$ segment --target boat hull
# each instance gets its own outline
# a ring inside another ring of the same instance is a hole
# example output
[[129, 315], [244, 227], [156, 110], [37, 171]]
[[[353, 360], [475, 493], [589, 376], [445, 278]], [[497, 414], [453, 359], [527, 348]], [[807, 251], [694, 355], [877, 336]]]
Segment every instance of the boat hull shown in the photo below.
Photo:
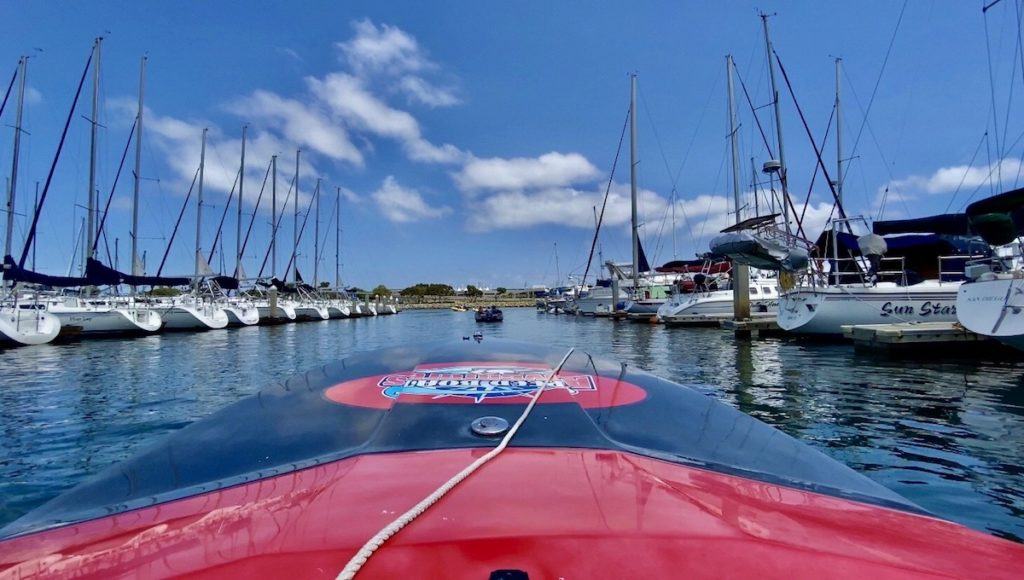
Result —
[[56, 306], [50, 308], [50, 312], [60, 319], [63, 332], [79, 335], [115, 335], [150, 334], [158, 332], [163, 325], [163, 321], [159, 313], [153, 310], [141, 308], [124, 309], [120, 308], [64, 308]]
[[1017, 349], [1024, 350], [1024, 279], [1006, 278], [987, 280], [980, 280], [962, 284], [958, 290], [956, 303], [958, 320], [965, 328], [982, 336], [989, 336]]
[[494, 570], [521, 570], [533, 577], [815, 577], [889, 578], [918, 577], [1016, 578], [1024, 564], [1024, 546], [935, 518], [904, 498], [783, 433], [695, 390], [577, 350], [552, 369], [558, 350], [491, 339], [401, 347], [358, 355], [273, 385], [175, 433], [131, 458], [94, 476], [0, 530], [0, 576], [115, 577], [205, 575], [211, 577], [335, 577], [368, 539], [496, 446], [497, 438], [479, 430], [482, 415], [524, 421], [524, 427], [488, 466], [469, 474], [415, 521], [386, 540], [361, 569], [365, 577], [523, 577], [494, 575]]
[[259, 309], [253, 306], [229, 305], [222, 308], [227, 316], [229, 326], [249, 326], [258, 324], [260, 320]]
[[296, 313], [294, 307], [288, 304], [283, 304], [278, 302], [275, 313], [268, 304], [264, 305], [260, 304], [257, 308], [261, 322], [271, 323], [274, 322], [283, 322], [294, 321], [296, 318]]
[[327, 306], [330, 319], [339, 319], [346, 318], [350, 317], [351, 312], [347, 305], [335, 304], [331, 304]]
[[842, 327], [848, 325], [892, 324], [906, 322], [955, 322], [957, 318], [956, 300], [958, 283], [939, 284], [923, 283], [918, 285], [902, 287], [886, 286], [866, 287], [862, 286], [810, 288], [798, 287], [782, 295], [778, 313], [779, 328], [794, 333], [839, 336], [843, 334]]
[[168, 330], [214, 330], [228, 327], [228, 317], [223, 309], [207, 305], [197, 306], [180, 304], [171, 306], [160, 313], [165, 323], [164, 328]]
[[[686, 298], [676, 301], [669, 301], [662, 305], [657, 313], [659, 319], [667, 323], [671, 323], [677, 320], [697, 316], [704, 316], [710, 318], [734, 317], [734, 299], [732, 290], [719, 290], [710, 292], [689, 294]], [[771, 296], [767, 298], [750, 299], [751, 313], [760, 316], [766, 316], [778, 312], [779, 302], [777, 297]]]
[[59, 318], [41, 309], [28, 309], [5, 307], [0, 309], [0, 345], [7, 346], [26, 346], [44, 344], [53, 341], [59, 333], [61, 326]]
[[328, 320], [330, 317], [327, 307], [318, 305], [306, 304], [301, 304], [295, 307], [296, 319], [298, 321], [313, 321]]

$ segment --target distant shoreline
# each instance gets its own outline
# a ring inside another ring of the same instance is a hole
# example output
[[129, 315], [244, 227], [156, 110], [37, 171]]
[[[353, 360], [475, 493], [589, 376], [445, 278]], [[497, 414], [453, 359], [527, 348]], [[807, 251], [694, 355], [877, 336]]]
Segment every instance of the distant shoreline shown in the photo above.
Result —
[[459, 296], [418, 296], [410, 297], [400, 297], [402, 309], [449, 309], [455, 306], [463, 306], [469, 309], [486, 306], [497, 306], [501, 308], [517, 308], [534, 307], [537, 299], [533, 297], [512, 297], [490, 296], [473, 297]]

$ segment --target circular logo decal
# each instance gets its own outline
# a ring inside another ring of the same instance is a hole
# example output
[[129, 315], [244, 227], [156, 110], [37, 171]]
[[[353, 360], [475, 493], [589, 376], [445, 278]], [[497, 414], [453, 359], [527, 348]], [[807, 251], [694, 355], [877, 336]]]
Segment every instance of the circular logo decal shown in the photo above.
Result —
[[594, 375], [561, 371], [549, 380], [552, 368], [526, 363], [469, 363], [421, 364], [414, 369], [350, 380], [325, 389], [324, 396], [330, 401], [342, 404], [388, 410], [395, 402], [419, 404], [525, 404], [540, 388], [545, 389], [537, 404], [574, 402], [585, 408], [599, 408], [623, 405], [637, 402], [646, 398], [646, 392], [639, 386], [616, 379]]

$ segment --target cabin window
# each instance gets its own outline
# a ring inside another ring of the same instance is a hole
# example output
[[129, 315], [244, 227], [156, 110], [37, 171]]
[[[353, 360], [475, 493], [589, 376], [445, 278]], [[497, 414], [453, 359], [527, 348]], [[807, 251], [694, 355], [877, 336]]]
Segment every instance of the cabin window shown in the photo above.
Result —
[[758, 289], [755, 287], [750, 287], [750, 293], [753, 294], [758, 294]]
[[771, 292], [770, 288], [768, 287], [761, 287], [762, 291], [766, 294], [770, 294]]

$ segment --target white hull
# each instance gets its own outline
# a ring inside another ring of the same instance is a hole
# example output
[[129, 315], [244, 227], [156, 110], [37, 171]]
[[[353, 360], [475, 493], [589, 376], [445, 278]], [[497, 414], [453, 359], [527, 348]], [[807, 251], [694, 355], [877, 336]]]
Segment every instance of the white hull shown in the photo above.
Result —
[[272, 312], [271, 307], [267, 304], [261, 304], [257, 306], [259, 317], [261, 321], [294, 321], [296, 318], [296, 312], [293, 305], [279, 302], [276, 308], [276, 313]]
[[[666, 322], [671, 322], [675, 319], [693, 316], [724, 317], [734, 317], [734, 298], [732, 290], [718, 290], [716, 291], [689, 294], [684, 298], [667, 302], [658, 309], [657, 314], [659, 319]], [[766, 298], [750, 298], [751, 314], [768, 314], [777, 312], [779, 305], [779, 299], [772, 295]]]
[[328, 313], [331, 319], [349, 318], [351, 314], [350, 308], [346, 305], [336, 303], [328, 305]]
[[813, 288], [799, 287], [784, 293], [780, 301], [778, 320], [779, 328], [796, 333], [827, 335], [841, 335], [843, 325], [892, 324], [906, 322], [952, 322], [957, 320], [956, 299], [959, 282], [939, 283], [932, 280], [910, 286], [901, 286], [891, 283], [880, 283], [876, 286], [850, 285]]
[[190, 304], [174, 304], [162, 311], [162, 317], [165, 322], [165, 329], [172, 330], [208, 330], [225, 328], [228, 324], [228, 316], [222, 308], [206, 304], [202, 305]]
[[[580, 315], [589, 316], [594, 316], [599, 313], [611, 313], [614, 309], [613, 294], [611, 288], [598, 287], [591, 290], [587, 295], [575, 298], [572, 302], [575, 312]], [[628, 295], [621, 293], [619, 299], [628, 299]]]
[[246, 306], [238, 304], [231, 304], [223, 307], [223, 309], [228, 319], [228, 324], [232, 326], [247, 326], [259, 324], [260, 316], [258, 308], [251, 306]]
[[327, 307], [321, 305], [305, 303], [306, 304], [300, 304], [295, 307], [296, 319], [301, 321], [308, 320], [328, 320], [330, 317]]
[[959, 322], [967, 329], [980, 335], [991, 337], [1020, 350], [1024, 350], [1024, 279], [1005, 278], [977, 281], [962, 284], [957, 294], [956, 303]]
[[57, 304], [50, 306], [49, 311], [60, 319], [62, 328], [65, 332], [83, 335], [124, 334], [151, 334], [159, 331], [163, 323], [161, 316], [156, 311], [142, 308], [118, 308], [83, 306], [65, 306]]
[[55, 316], [42, 310], [5, 307], [0, 309], [0, 344], [17, 346], [45, 344], [52, 341], [58, 335], [61, 325], [60, 320]]

